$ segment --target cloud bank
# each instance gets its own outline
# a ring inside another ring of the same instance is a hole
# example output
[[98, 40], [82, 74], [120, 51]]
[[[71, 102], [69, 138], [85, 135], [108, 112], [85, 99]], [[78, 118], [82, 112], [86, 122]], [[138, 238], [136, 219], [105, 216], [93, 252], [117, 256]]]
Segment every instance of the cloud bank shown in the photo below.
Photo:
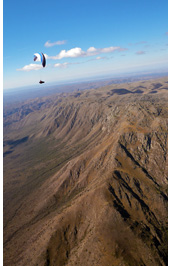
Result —
[[[110, 53], [116, 51], [122, 52], [123, 51], [128, 50], [127, 48], [123, 48], [116, 46], [110, 46], [112, 47], [100, 48], [90, 47], [85, 51], [83, 51], [80, 47], [76, 47], [69, 50], [61, 50], [61, 52], [55, 56], [49, 56], [46, 54], [44, 54], [46, 58], [46, 59], [59, 60], [65, 58], [72, 58], [89, 57], [94, 56], [105, 53]], [[38, 70], [42, 68], [42, 65], [36, 64], [30, 64], [25, 66], [22, 68], [16, 70], [18, 71], [25, 71]], [[70, 63], [64, 62], [66, 63], [58, 63], [54, 65], [54, 67], [65, 68], [69, 65], [76, 64], [80, 64], [79, 62], [77, 63]], [[46, 47], [50, 47], [55, 45], [64, 44], [65, 41], [60, 41], [52, 43], [51, 44], [48, 40], [45, 44], [46, 44]], [[90, 59], [85, 62], [96, 60], [106, 59], [106, 57], [97, 56], [96, 58]]]
[[50, 42], [50, 40], [49, 40], [43, 45], [46, 47], [52, 47], [58, 45], [62, 45], [66, 43], [66, 40], [58, 41], [54, 42]]
[[31, 64], [27, 65], [20, 69], [17, 69], [17, 71], [25, 71], [38, 70], [42, 68], [42, 65], [34, 64]]
[[91, 47], [86, 50], [88, 51], [83, 51], [80, 47], [76, 47], [69, 50], [61, 50], [61, 51], [58, 55], [54, 56], [48, 56], [48, 59], [56, 60], [64, 58], [71, 58], [86, 57], [91, 56], [98, 55], [102, 53], [108, 53], [116, 51], [124, 51], [128, 49], [124, 48], [118, 47], [113, 47], [114, 46], [110, 47], [104, 48], [99, 48]]

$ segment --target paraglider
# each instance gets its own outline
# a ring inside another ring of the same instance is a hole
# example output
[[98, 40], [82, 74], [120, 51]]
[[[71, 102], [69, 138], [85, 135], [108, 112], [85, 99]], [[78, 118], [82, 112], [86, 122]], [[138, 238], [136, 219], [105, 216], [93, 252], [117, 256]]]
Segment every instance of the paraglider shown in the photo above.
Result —
[[[46, 65], [46, 60], [45, 56], [42, 52], [40, 53], [35, 53], [34, 56], [34, 61], [40, 61], [42, 64], [43, 69]], [[45, 83], [45, 81], [40, 80], [39, 83], [41, 84]]]
[[46, 59], [43, 53], [35, 53], [34, 56], [34, 61], [40, 61], [41, 62], [43, 67], [47, 66], [46, 65]]

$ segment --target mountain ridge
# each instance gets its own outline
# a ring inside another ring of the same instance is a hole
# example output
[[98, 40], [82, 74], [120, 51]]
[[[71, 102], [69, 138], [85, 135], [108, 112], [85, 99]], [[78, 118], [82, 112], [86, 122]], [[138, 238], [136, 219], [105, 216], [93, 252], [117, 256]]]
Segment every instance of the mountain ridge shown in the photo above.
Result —
[[28, 101], [13, 109], [4, 109], [4, 260], [4, 265], [113, 265], [167, 265], [167, 99], [167, 77], [157, 80], [136, 82], [128, 84], [117, 84], [95, 89], [88, 90]]

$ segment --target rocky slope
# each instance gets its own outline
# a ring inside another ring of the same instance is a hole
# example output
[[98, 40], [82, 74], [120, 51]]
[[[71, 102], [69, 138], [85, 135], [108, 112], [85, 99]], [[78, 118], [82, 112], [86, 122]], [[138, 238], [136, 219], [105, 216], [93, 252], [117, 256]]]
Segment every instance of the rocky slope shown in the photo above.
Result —
[[45, 97], [9, 107], [4, 109], [4, 265], [66, 265], [70, 266], [81, 265], [121, 266], [132, 265], [167, 265], [167, 117], [167, 78], [156, 80], [111, 85], [101, 88]]

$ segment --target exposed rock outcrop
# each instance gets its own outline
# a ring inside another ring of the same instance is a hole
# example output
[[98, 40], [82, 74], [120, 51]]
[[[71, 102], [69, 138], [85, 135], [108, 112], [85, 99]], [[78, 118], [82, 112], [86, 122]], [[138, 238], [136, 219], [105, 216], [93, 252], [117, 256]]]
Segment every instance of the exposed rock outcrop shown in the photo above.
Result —
[[4, 111], [4, 266], [11, 265], [65, 265], [69, 266], [94, 265], [102, 266], [111, 265], [129, 266], [142, 265], [167, 265], [167, 116], [167, 101], [166, 78], [158, 80], [112, 85], [106, 87], [50, 97], [28, 102], [13, 110]]

